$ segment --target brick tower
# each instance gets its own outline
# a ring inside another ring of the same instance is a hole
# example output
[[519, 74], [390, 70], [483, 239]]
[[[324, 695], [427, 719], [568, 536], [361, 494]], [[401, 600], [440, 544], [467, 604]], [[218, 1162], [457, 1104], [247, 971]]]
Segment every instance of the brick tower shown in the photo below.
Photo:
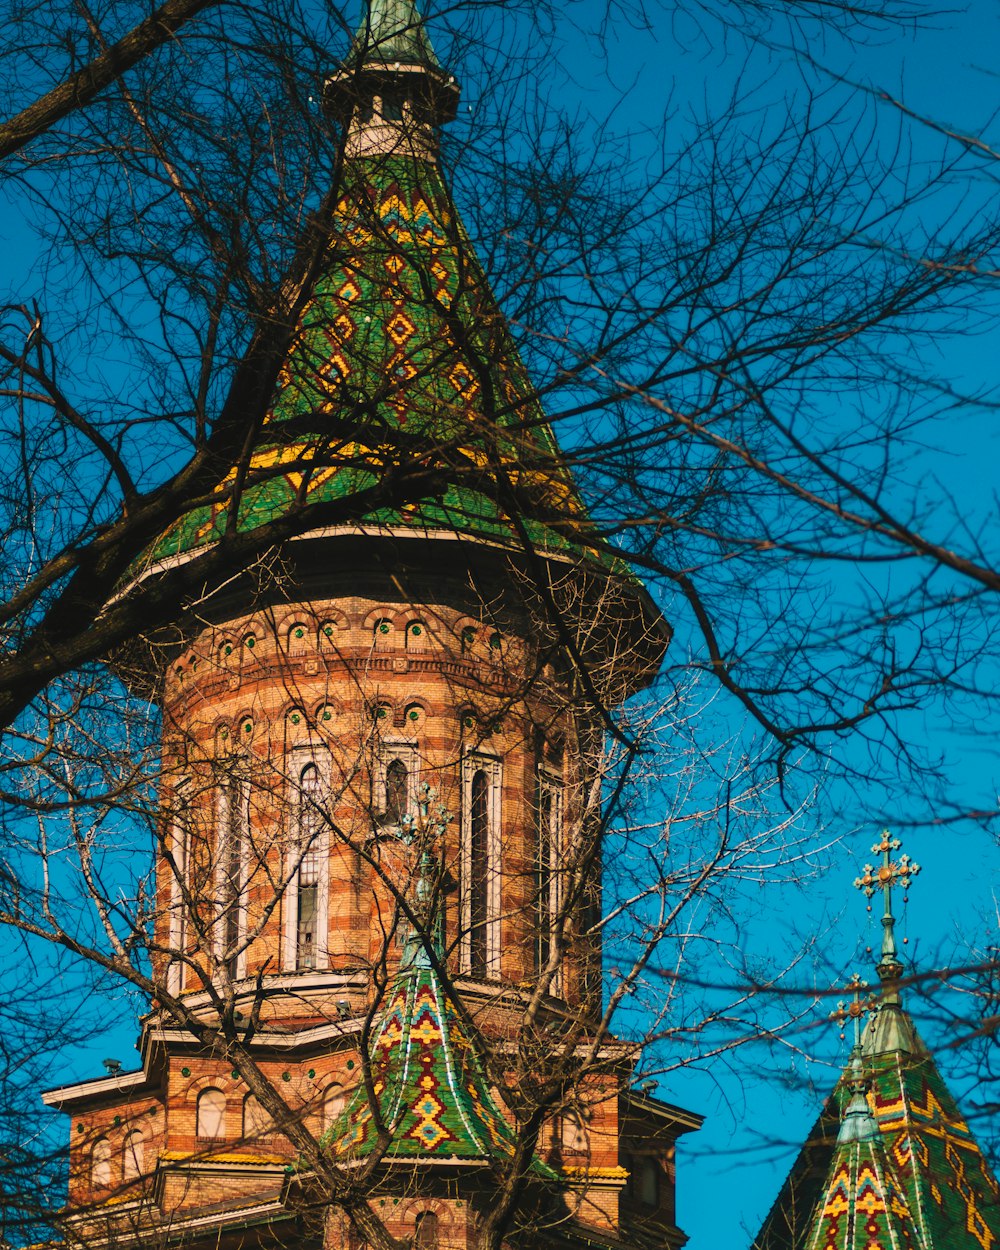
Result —
[[263, 526], [287, 536], [278, 553], [213, 579], [195, 604], [179, 604], [176, 633], [136, 644], [162, 710], [161, 828], [150, 956], [158, 991], [140, 1031], [141, 1069], [61, 1087], [45, 1097], [72, 1117], [68, 1240], [83, 1242], [361, 1246], [500, 1246], [548, 1237], [570, 1244], [682, 1244], [674, 1219], [673, 1142], [700, 1119], [629, 1087], [637, 1052], [601, 1033], [600, 808], [601, 715], [654, 675], [670, 633], [627, 567], [598, 542], [444, 185], [437, 158], [437, 128], [453, 116], [458, 96], [409, 0], [375, 0], [349, 55], [327, 84], [327, 106], [343, 128], [343, 156], [323, 264], [310, 290], [266, 418], [242, 464], [152, 546], [135, 578], [163, 578]]

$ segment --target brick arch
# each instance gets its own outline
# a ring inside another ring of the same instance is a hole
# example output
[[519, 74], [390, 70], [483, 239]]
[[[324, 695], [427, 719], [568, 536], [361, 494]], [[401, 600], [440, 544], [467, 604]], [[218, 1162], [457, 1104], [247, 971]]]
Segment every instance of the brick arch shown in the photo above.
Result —
[[290, 655], [303, 654], [314, 650], [317, 644], [316, 623], [311, 614], [302, 612], [290, 616], [275, 628], [280, 644], [280, 650]]
[[216, 640], [215, 649], [215, 661], [221, 667], [230, 668], [239, 663], [239, 652], [240, 642], [237, 636], [227, 631]]
[[201, 1093], [210, 1088], [219, 1089], [226, 1097], [228, 1102], [240, 1097], [241, 1082], [230, 1075], [229, 1070], [219, 1072], [194, 1075], [186, 1079], [186, 1084], [183, 1090], [183, 1101], [189, 1104], [196, 1104]]
[[316, 637], [320, 647], [336, 645], [338, 635], [349, 632], [351, 628], [351, 622], [347, 614], [342, 610], [329, 607], [316, 616]]
[[329, 729], [335, 724], [338, 717], [342, 715], [343, 709], [339, 702], [327, 698], [313, 706], [309, 715], [310, 723], [320, 730], [325, 726]]
[[245, 662], [247, 655], [258, 655], [271, 649], [274, 641], [274, 630], [266, 621], [258, 617], [252, 617], [242, 624], [239, 633], [239, 643], [241, 662]]
[[452, 630], [455, 640], [456, 653], [467, 656], [477, 655], [482, 653], [484, 635], [486, 627], [481, 622], [470, 616], [462, 616], [455, 621]]
[[303, 704], [290, 702], [284, 705], [278, 713], [282, 727], [286, 744], [292, 744], [299, 745], [306, 744], [312, 740], [313, 721]]
[[361, 620], [361, 629], [370, 633], [374, 632], [376, 624], [381, 621], [387, 621], [392, 627], [392, 634], [404, 631], [409, 618], [409, 612], [400, 610], [390, 605], [384, 604], [371, 609]]
[[427, 721], [429, 715], [426, 703], [419, 699], [415, 699], [405, 702], [402, 714], [402, 727], [405, 732], [414, 732], [420, 729]]
[[213, 758], [217, 760], [224, 758], [234, 753], [235, 748], [234, 741], [234, 723], [232, 719], [227, 717], [219, 717], [212, 726]]

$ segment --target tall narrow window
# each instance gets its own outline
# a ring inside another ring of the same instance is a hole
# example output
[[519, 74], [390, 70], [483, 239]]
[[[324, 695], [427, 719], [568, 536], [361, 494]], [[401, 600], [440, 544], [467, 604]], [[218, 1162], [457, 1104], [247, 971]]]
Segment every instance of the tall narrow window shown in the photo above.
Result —
[[176, 994], [183, 988], [184, 972], [183, 959], [187, 943], [187, 910], [191, 887], [188, 871], [190, 852], [189, 809], [183, 797], [178, 797], [176, 814], [169, 831], [168, 868], [171, 873], [170, 892], [169, 944], [171, 959], [168, 970], [167, 987], [169, 992]]
[[317, 967], [319, 905], [319, 892], [323, 835], [323, 817], [320, 805], [320, 787], [318, 770], [314, 764], [309, 764], [301, 772], [299, 786], [298, 852], [299, 860], [296, 897], [295, 966], [302, 971]]
[[322, 1117], [322, 1124], [324, 1132], [331, 1129], [343, 1111], [346, 1104], [346, 1091], [340, 1083], [334, 1083], [326, 1089], [323, 1096]]
[[91, 1180], [94, 1188], [100, 1188], [109, 1186], [111, 1182], [111, 1148], [110, 1143], [105, 1137], [95, 1142], [91, 1154]]
[[[553, 952], [556, 925], [560, 907], [559, 873], [561, 856], [562, 790], [560, 782], [548, 774], [539, 772], [537, 783], [536, 830], [534, 895], [535, 911], [535, 970], [540, 973], [547, 967]], [[557, 972], [551, 987], [557, 991], [559, 977]]]
[[419, 779], [420, 763], [418, 749], [414, 739], [395, 739], [382, 736], [378, 749], [378, 760], [373, 779], [373, 798], [380, 823], [387, 826], [399, 826], [407, 814], [413, 812]]
[[470, 972], [475, 977], [485, 977], [487, 969], [487, 936], [489, 869], [489, 782], [485, 772], [479, 769], [473, 776], [470, 789], [469, 842], [469, 930]]
[[144, 1145], [142, 1133], [138, 1130], [134, 1130], [126, 1136], [123, 1148], [123, 1181], [135, 1180], [142, 1176], [144, 1169]]
[[253, 1094], [249, 1094], [244, 1098], [242, 1136], [247, 1141], [257, 1141], [269, 1138], [273, 1133], [274, 1124], [270, 1114], [265, 1110]]
[[228, 975], [235, 979], [239, 973], [241, 940], [243, 929], [243, 883], [247, 812], [245, 787], [239, 777], [231, 777], [227, 784], [218, 858], [221, 953]]
[[405, 763], [400, 758], [393, 758], [387, 766], [385, 780], [386, 797], [385, 808], [386, 821], [390, 824], [399, 824], [408, 810], [408, 770]]
[[500, 762], [492, 757], [470, 754], [463, 759], [461, 885], [462, 963], [465, 970], [478, 979], [492, 975], [498, 970], [500, 946], [501, 877], [500, 872]]

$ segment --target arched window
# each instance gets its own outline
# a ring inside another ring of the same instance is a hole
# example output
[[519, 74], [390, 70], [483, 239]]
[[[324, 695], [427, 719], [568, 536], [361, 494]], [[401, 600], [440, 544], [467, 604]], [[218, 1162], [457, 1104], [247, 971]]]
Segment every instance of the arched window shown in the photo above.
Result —
[[405, 641], [406, 649], [412, 651], [422, 650], [426, 647], [427, 637], [426, 625], [420, 621], [409, 622], [406, 628]]
[[235, 979], [239, 973], [239, 958], [242, 933], [243, 884], [247, 810], [245, 786], [241, 778], [234, 776], [227, 781], [221, 825], [218, 864], [220, 923], [220, 952], [229, 976]]
[[92, 1185], [96, 1188], [109, 1186], [111, 1182], [111, 1145], [107, 1138], [102, 1138], [94, 1143], [91, 1155], [91, 1177]]
[[324, 818], [320, 803], [320, 779], [316, 764], [308, 764], [302, 771], [299, 779], [298, 822], [296, 913], [295, 967], [301, 970], [317, 967], [319, 904], [319, 890], [322, 861]]
[[489, 870], [489, 780], [485, 770], [479, 769], [473, 775], [470, 788], [469, 835], [468, 857], [469, 861], [468, 904], [470, 971], [474, 977], [485, 977], [487, 969], [487, 937]]
[[566, 1112], [562, 1118], [562, 1146], [565, 1151], [576, 1153], [586, 1153], [589, 1148], [589, 1134], [586, 1114], [578, 1109], [573, 1109]]
[[273, 1121], [270, 1115], [261, 1105], [253, 1094], [248, 1094], [244, 1100], [243, 1107], [243, 1115], [242, 1134], [243, 1138], [250, 1141], [259, 1140], [270, 1137], [273, 1131]]
[[208, 1140], [225, 1138], [225, 1125], [226, 1099], [221, 1090], [214, 1088], [209, 1088], [201, 1092], [198, 1097], [196, 1115], [196, 1133], [198, 1138]]
[[123, 1148], [123, 1181], [136, 1180], [144, 1174], [144, 1143], [141, 1131], [135, 1130], [125, 1136]]
[[417, 1250], [437, 1250], [439, 1243], [439, 1223], [437, 1214], [432, 1211], [422, 1211], [416, 1217], [414, 1227], [414, 1245]]
[[386, 795], [385, 812], [387, 824], [399, 824], [408, 811], [408, 770], [405, 763], [400, 758], [393, 758], [386, 767], [385, 782]]
[[323, 1131], [330, 1130], [342, 1112], [346, 1104], [346, 1091], [340, 1083], [333, 1083], [324, 1091], [322, 1113], [322, 1123]]

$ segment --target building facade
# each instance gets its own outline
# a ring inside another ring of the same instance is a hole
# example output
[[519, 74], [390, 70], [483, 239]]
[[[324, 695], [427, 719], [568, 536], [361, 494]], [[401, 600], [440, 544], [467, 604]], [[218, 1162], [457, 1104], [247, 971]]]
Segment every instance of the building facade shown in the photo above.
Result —
[[[159, 995], [140, 1026], [141, 1069], [62, 1087], [46, 1095], [71, 1121], [67, 1239], [74, 1242], [453, 1247], [548, 1240], [615, 1245], [682, 1245], [674, 1207], [674, 1142], [700, 1118], [632, 1088], [638, 1054], [603, 1029], [600, 918], [602, 740], [608, 711], [655, 675], [670, 632], [627, 567], [597, 539], [452, 204], [437, 160], [438, 129], [454, 115], [459, 86], [439, 65], [419, 17], [405, 0], [375, 0], [349, 55], [327, 85], [327, 103], [345, 136], [324, 261], [311, 287], [267, 418], [242, 464], [151, 547], [134, 577], [166, 579], [234, 534], [293, 519], [295, 538], [251, 567], [236, 566], [178, 612], [177, 628], [118, 659], [129, 679], [154, 689], [162, 711], [161, 819], [150, 953]], [[346, 498], [365, 501], [347, 525], [341, 519]], [[393, 498], [393, 481], [407, 473], [406, 502]]]

